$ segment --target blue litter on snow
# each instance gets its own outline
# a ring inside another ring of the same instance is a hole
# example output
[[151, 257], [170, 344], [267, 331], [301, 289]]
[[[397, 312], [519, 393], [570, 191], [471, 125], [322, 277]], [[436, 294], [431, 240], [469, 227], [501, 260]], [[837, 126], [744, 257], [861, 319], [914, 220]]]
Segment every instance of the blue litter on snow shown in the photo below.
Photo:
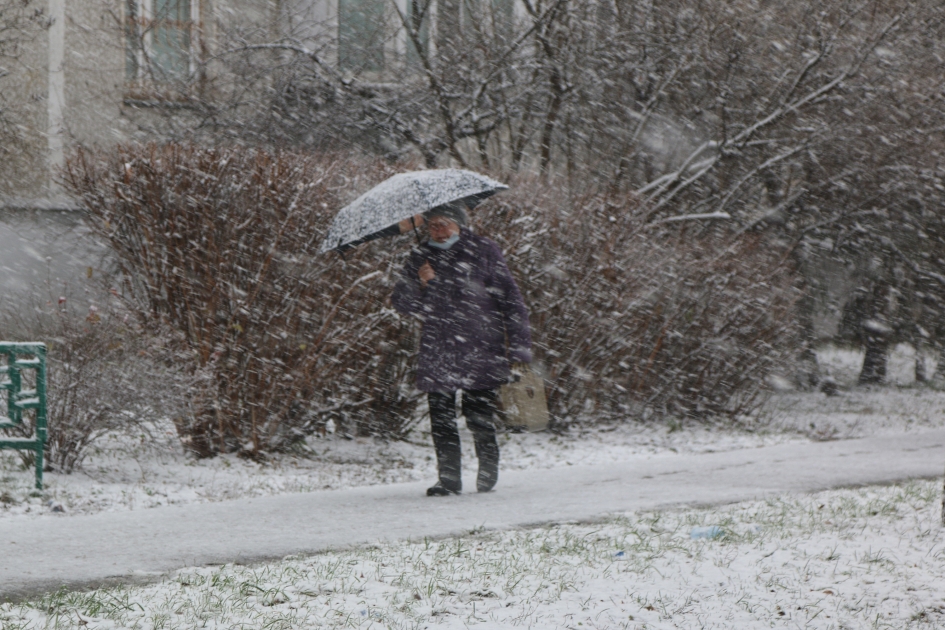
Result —
[[690, 532], [690, 538], [694, 540], [701, 539], [713, 539], [721, 537], [725, 532], [718, 526], [706, 526], [704, 527], [694, 527]]

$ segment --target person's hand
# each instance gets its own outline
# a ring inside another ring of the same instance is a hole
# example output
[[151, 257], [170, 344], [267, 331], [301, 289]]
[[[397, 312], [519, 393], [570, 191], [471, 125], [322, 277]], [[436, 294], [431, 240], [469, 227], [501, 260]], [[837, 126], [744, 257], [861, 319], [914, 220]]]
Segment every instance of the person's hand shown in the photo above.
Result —
[[528, 372], [529, 368], [528, 363], [518, 362], [514, 362], [511, 366], [511, 382], [517, 382]]
[[419, 227], [424, 224], [424, 219], [422, 214], [418, 214], [403, 220], [398, 223], [400, 233], [402, 234], [411, 230], [415, 227], [413, 226]]
[[425, 288], [428, 282], [432, 280], [435, 276], [435, 272], [429, 262], [427, 261], [419, 268], [418, 272], [419, 280], [420, 278], [421, 287]]

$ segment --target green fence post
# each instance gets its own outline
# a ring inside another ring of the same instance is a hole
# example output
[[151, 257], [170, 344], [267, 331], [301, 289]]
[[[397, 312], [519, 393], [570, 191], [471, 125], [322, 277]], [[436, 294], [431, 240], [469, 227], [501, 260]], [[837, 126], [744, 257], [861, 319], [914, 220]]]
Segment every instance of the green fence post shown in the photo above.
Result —
[[[18, 428], [22, 423], [24, 412], [31, 410], [35, 412], [33, 437], [0, 437], [0, 449], [32, 450], [34, 454], [36, 482], [36, 490], [42, 490], [43, 484], [44, 449], [47, 436], [46, 392], [46, 344], [32, 342], [26, 343], [0, 342], [0, 359], [5, 359], [4, 364], [0, 364], [0, 391], [7, 391], [6, 417], [0, 416], [0, 429]], [[35, 372], [33, 389], [23, 390], [22, 370], [31, 370]]]

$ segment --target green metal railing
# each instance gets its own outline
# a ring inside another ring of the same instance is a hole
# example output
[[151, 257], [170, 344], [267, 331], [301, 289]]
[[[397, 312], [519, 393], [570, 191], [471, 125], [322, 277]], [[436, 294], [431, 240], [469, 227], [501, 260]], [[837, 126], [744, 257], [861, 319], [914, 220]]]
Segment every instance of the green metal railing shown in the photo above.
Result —
[[[46, 346], [42, 343], [22, 343], [0, 342], [0, 392], [5, 390], [7, 394], [6, 415], [0, 405], [0, 429], [21, 428], [25, 412], [34, 412], [33, 423], [34, 437], [12, 437], [0, 434], [0, 449], [34, 450], [36, 485], [37, 490], [42, 490], [43, 458], [47, 432], [46, 399]], [[31, 379], [27, 371], [34, 371]]]

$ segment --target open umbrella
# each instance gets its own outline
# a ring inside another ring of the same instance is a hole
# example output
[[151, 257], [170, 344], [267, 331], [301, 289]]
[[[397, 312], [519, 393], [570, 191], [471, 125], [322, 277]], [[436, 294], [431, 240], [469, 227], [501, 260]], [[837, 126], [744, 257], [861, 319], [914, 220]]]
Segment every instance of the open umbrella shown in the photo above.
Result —
[[362, 195], [336, 215], [320, 248], [319, 253], [334, 250], [343, 251], [348, 248], [376, 237], [393, 234], [392, 228], [401, 221], [446, 203], [462, 201], [471, 208], [484, 199], [509, 187], [501, 183], [478, 173], [460, 169], [439, 169], [402, 173], [391, 177]]

